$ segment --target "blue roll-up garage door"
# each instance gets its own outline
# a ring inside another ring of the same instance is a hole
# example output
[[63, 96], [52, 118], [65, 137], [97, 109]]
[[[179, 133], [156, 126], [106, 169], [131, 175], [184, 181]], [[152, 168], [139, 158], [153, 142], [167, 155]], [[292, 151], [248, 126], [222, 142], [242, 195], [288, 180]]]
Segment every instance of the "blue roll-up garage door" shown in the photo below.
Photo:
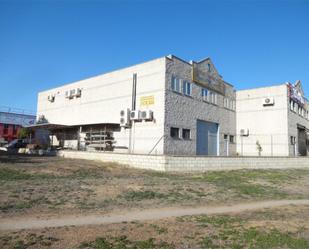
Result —
[[219, 124], [200, 120], [197, 120], [197, 137], [196, 154], [199, 155], [212, 155], [216, 156], [217, 154], [218, 140], [218, 125]]

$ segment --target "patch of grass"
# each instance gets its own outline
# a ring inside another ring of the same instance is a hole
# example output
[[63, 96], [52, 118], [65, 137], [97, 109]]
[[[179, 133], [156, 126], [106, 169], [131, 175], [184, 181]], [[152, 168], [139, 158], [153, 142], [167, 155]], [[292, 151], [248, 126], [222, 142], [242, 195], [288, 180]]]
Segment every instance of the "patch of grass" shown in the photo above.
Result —
[[119, 236], [121, 237], [117, 237], [111, 238], [109, 239], [100, 237], [95, 239], [95, 241], [89, 242], [84, 242], [77, 248], [82, 249], [86, 248], [97, 249], [113, 249], [111, 248], [127, 249], [131, 248], [138, 249], [170, 249], [174, 248], [173, 246], [165, 242], [161, 242], [157, 243], [153, 238], [149, 238], [148, 240], [137, 241], [133, 241], [129, 240], [126, 236]]
[[309, 241], [306, 240], [302, 238], [297, 238], [287, 233], [283, 233], [277, 230], [278, 229], [273, 229], [268, 232], [258, 230], [255, 228], [250, 228], [243, 233], [242, 236], [247, 245], [250, 245], [250, 247], [259, 248], [285, 248], [285, 247], [294, 249], [305, 249], [309, 248]]
[[23, 180], [27, 180], [34, 176], [32, 176], [32, 175], [19, 170], [12, 169], [8, 168], [0, 168], [0, 180], [5, 181]]
[[28, 173], [23, 170], [19, 170], [8, 168], [0, 168], [0, 180], [3, 181], [8, 181], [27, 180], [37, 180], [37, 179], [41, 180], [55, 178], [57, 177], [51, 174], [32, 174]]
[[161, 227], [157, 225], [153, 224], [149, 225], [160, 235], [161, 234], [167, 233], [168, 231], [168, 229], [163, 227]]
[[204, 225], [210, 224], [216, 226], [223, 226], [232, 224], [237, 222], [238, 223], [242, 222], [242, 219], [237, 217], [234, 217], [226, 215], [210, 216], [205, 215], [201, 215], [196, 217], [195, 216], [195, 221], [201, 224], [206, 224]]
[[165, 194], [152, 191], [148, 190], [144, 191], [131, 191], [127, 192], [120, 197], [122, 197], [126, 199], [128, 201], [138, 201], [147, 200], [158, 199], [165, 198], [166, 196]]
[[8, 211], [15, 210], [19, 210], [28, 209], [33, 207], [37, 205], [48, 203], [48, 199], [45, 197], [39, 197], [37, 198], [24, 201], [13, 202], [5, 203], [2, 205], [0, 205], [0, 211], [6, 212]]
[[[274, 248], [309, 249], [309, 241], [295, 234], [287, 233], [274, 229], [267, 230], [267, 228], [262, 229], [252, 228], [244, 228], [242, 225], [243, 221], [240, 217], [227, 216], [223, 216], [197, 216], [192, 219], [204, 226], [212, 226], [215, 230], [215, 235], [202, 238], [201, 237], [200, 244], [202, 248], [232, 248], [234, 249], [247, 248], [267, 249]], [[191, 221], [192, 217], [190, 217]]]
[[24, 238], [20, 238], [20, 236], [16, 236], [16, 237], [14, 240], [13, 238], [11, 239], [9, 244], [6, 244], [10, 247], [8, 248], [21, 249], [31, 248], [34, 246], [38, 248], [46, 247], [50, 247], [53, 243], [59, 240], [58, 238], [48, 236], [33, 234], [35, 233], [30, 233], [32, 234], [27, 234]]
[[211, 183], [222, 189], [228, 189], [233, 191], [242, 196], [259, 197], [274, 197], [284, 198], [288, 194], [280, 190], [275, 187], [262, 185], [257, 183], [253, 182], [253, 180], [262, 179], [274, 179], [278, 180], [286, 177], [286, 173], [280, 173], [276, 171], [262, 170], [252, 170], [254, 171], [246, 170], [237, 170], [233, 171], [226, 171], [210, 172], [194, 178]]

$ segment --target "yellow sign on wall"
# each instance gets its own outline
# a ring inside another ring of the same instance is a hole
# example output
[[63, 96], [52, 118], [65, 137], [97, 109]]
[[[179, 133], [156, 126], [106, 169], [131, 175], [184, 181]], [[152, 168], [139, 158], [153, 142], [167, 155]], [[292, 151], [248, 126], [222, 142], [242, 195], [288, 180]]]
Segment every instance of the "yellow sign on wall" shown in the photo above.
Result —
[[154, 103], [154, 96], [152, 95], [150, 96], [144, 96], [140, 98], [140, 106], [146, 106], [153, 105]]

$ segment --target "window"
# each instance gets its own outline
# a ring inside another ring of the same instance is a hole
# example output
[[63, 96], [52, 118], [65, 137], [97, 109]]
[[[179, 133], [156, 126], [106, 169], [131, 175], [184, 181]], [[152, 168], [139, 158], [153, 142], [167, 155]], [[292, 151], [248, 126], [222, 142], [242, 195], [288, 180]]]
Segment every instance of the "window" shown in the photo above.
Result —
[[208, 98], [209, 93], [207, 89], [203, 88], [202, 89], [202, 97], [204, 101], [209, 101]]
[[217, 104], [217, 94], [213, 92], [210, 92], [210, 96], [209, 94], [210, 98], [210, 102], [214, 104]]
[[171, 127], [170, 131], [170, 135], [172, 138], [179, 139], [179, 128]]
[[297, 113], [298, 105], [297, 103], [294, 103], [294, 112]]
[[182, 129], [182, 138], [185, 140], [189, 140], [191, 138], [190, 133], [190, 129]]
[[235, 137], [232, 135], [230, 135], [229, 138], [230, 143], [234, 143], [235, 141]]
[[180, 79], [176, 78], [177, 77], [172, 76], [171, 85], [173, 91], [178, 92], [180, 93], [181, 91], [181, 84]]
[[209, 62], [208, 65], [208, 72], [211, 72], [211, 66]]
[[294, 109], [294, 103], [291, 99], [290, 104], [290, 110], [293, 111]]
[[227, 140], [228, 139], [228, 135], [226, 134], [224, 134], [224, 140]]
[[296, 137], [292, 136], [290, 137], [291, 141], [291, 145], [295, 145], [296, 143]]
[[9, 128], [9, 124], [4, 124], [4, 129], [8, 129]]
[[186, 81], [183, 81], [183, 93], [186, 95], [191, 96], [191, 83]]

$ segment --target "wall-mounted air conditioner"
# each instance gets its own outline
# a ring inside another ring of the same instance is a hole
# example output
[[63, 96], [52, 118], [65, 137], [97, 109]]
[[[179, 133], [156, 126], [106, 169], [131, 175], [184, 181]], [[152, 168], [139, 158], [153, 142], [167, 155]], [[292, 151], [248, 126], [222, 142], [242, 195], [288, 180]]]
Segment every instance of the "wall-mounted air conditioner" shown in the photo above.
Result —
[[130, 120], [136, 120], [134, 121], [140, 120], [140, 111], [138, 110], [133, 110], [135, 111], [131, 111], [130, 114]]
[[267, 97], [263, 99], [263, 106], [271, 106], [275, 104], [275, 102], [274, 97]]
[[150, 121], [153, 120], [153, 111], [149, 110], [144, 110], [143, 112], [142, 110], [140, 116], [142, 120]]
[[49, 103], [50, 102], [54, 102], [55, 100], [55, 95], [49, 95], [48, 98]]
[[70, 93], [70, 91], [66, 91], [65, 94], [65, 98], [69, 98], [67, 99], [71, 98]]
[[77, 97], [81, 97], [82, 89], [78, 88], [77, 87], [75, 96]]
[[130, 125], [130, 109], [126, 108], [128, 109], [121, 110], [120, 113], [120, 126], [123, 127], [129, 127]]
[[240, 132], [240, 136], [249, 136], [249, 129], [241, 129]]

